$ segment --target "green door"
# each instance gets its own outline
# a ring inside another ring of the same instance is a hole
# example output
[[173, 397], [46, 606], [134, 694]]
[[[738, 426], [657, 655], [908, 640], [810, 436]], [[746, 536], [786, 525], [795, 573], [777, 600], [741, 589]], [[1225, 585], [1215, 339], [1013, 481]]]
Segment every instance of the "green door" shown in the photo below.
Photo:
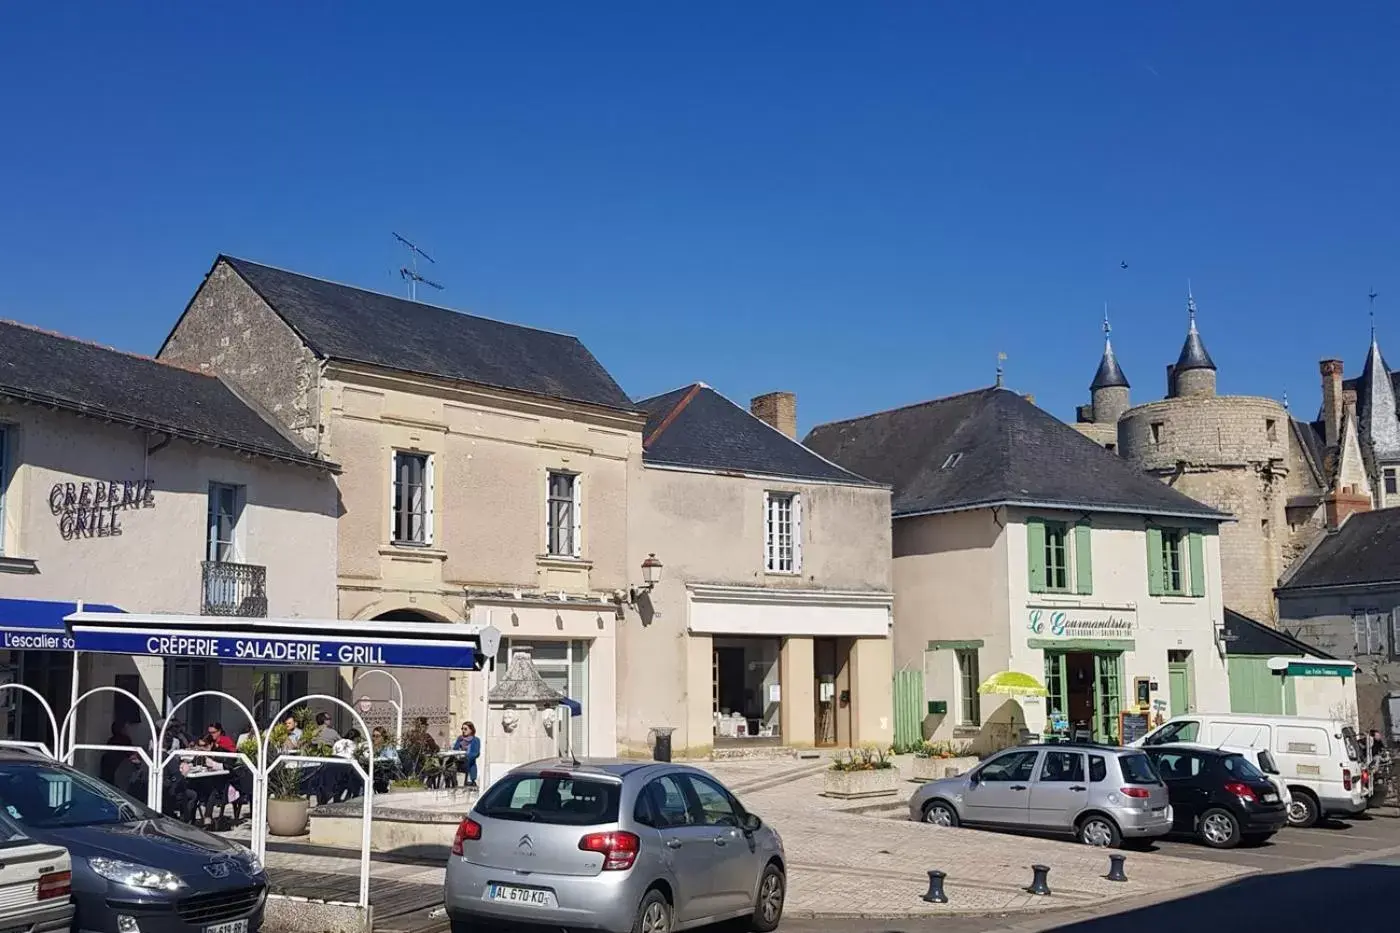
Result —
[[1094, 700], [1097, 715], [1094, 725], [1094, 741], [1102, 743], [1115, 744], [1119, 742], [1119, 734], [1121, 703], [1121, 653], [1115, 652], [1111, 653], [1097, 652], [1094, 656], [1095, 667]]
[[1187, 662], [1169, 662], [1169, 677], [1170, 711], [1172, 718], [1190, 712], [1191, 703], [1189, 671]]

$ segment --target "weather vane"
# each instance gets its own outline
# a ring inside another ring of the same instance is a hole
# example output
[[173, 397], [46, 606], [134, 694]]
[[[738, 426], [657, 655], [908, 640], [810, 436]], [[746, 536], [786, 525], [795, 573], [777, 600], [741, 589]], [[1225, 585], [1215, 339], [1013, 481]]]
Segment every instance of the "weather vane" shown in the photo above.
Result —
[[1368, 295], [1369, 305], [1370, 330], [1373, 341], [1375, 336], [1375, 326], [1374, 303], [1378, 295], [1373, 288]]
[[1006, 352], [997, 352], [996, 387], [1002, 387], [1004, 382], [1004, 361], [1008, 358]]

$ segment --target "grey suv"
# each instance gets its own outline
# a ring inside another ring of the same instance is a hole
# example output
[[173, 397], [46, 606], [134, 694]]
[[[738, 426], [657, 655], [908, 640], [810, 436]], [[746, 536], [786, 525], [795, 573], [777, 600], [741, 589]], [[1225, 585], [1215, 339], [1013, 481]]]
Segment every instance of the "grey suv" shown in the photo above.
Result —
[[999, 752], [964, 775], [924, 784], [910, 800], [910, 818], [943, 826], [965, 825], [1074, 835], [1088, 845], [1116, 847], [1124, 840], [1164, 836], [1173, 826], [1167, 791], [1148, 757], [1141, 750], [1085, 744], [1054, 744], [1011, 748]]
[[775, 931], [781, 919], [786, 889], [784, 850], [778, 833], [749, 812], [713, 776], [692, 767], [637, 762], [553, 760], [522, 765], [491, 785], [458, 827], [445, 877], [445, 902], [453, 933], [467, 933], [495, 923], [593, 929], [618, 932], [666, 933], [730, 919], [747, 918], [752, 931]]

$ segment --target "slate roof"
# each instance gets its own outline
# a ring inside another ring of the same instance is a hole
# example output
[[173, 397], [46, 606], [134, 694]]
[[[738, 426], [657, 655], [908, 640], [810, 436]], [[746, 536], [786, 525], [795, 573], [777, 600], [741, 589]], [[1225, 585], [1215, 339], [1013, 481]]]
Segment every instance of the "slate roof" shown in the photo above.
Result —
[[1292, 428], [1315, 479], [1320, 483], [1326, 483], [1325, 467], [1326, 463], [1325, 444], [1325, 426], [1322, 421], [1304, 422], [1290, 417]]
[[369, 364], [386, 368], [630, 411], [633, 405], [620, 386], [576, 337], [489, 319], [319, 279], [228, 256], [220, 257], [322, 358]]
[[1104, 351], [1100, 363], [1090, 387], [1090, 391], [1110, 387], [1120, 387], [1129, 388], [1130, 385], [1117, 359], [1110, 340], [1106, 338]]
[[1176, 372], [1198, 369], [1216, 370], [1216, 366], [1207, 351], [1196, 327], [1193, 315], [1187, 336], [1175, 367]]
[[703, 383], [695, 383], [637, 403], [649, 413], [644, 433], [644, 462], [648, 464], [734, 472], [805, 480], [875, 486], [880, 485], [835, 465], [774, 428]]
[[0, 395], [148, 430], [282, 460], [327, 468], [335, 466], [306, 452], [217, 377], [40, 330], [16, 322], [0, 321]]
[[1012, 391], [1002, 388], [986, 388], [860, 418], [818, 426], [805, 438], [807, 446], [852, 471], [894, 486], [893, 512], [896, 517], [1012, 504], [1080, 510], [1227, 520], [1228, 516], [1188, 497], [1159, 482]]
[[1308, 589], [1390, 583], [1400, 584], [1400, 507], [1351, 514], [1337, 530], [1326, 535], [1301, 561], [1278, 590], [1280, 595]]
[[1223, 629], [1227, 654], [1233, 656], [1266, 656], [1270, 657], [1309, 656], [1325, 660], [1336, 660], [1333, 656], [1284, 632], [1225, 607]]
[[1397, 404], [1390, 371], [1373, 336], [1358, 388], [1357, 399], [1358, 422], [1364, 436], [1369, 442], [1371, 456], [1375, 459], [1390, 460], [1400, 457], [1400, 422], [1397, 418]]

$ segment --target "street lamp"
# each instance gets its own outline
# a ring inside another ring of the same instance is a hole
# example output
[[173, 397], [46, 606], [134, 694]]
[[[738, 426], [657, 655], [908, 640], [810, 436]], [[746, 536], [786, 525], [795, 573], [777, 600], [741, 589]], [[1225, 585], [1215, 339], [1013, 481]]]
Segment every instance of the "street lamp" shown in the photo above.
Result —
[[617, 606], [616, 617], [620, 621], [625, 618], [624, 605], [636, 609], [638, 601], [643, 595], [650, 593], [660, 581], [664, 564], [651, 552], [641, 563], [642, 581], [641, 587], [630, 586], [625, 594], [621, 589], [614, 592], [613, 600]]

